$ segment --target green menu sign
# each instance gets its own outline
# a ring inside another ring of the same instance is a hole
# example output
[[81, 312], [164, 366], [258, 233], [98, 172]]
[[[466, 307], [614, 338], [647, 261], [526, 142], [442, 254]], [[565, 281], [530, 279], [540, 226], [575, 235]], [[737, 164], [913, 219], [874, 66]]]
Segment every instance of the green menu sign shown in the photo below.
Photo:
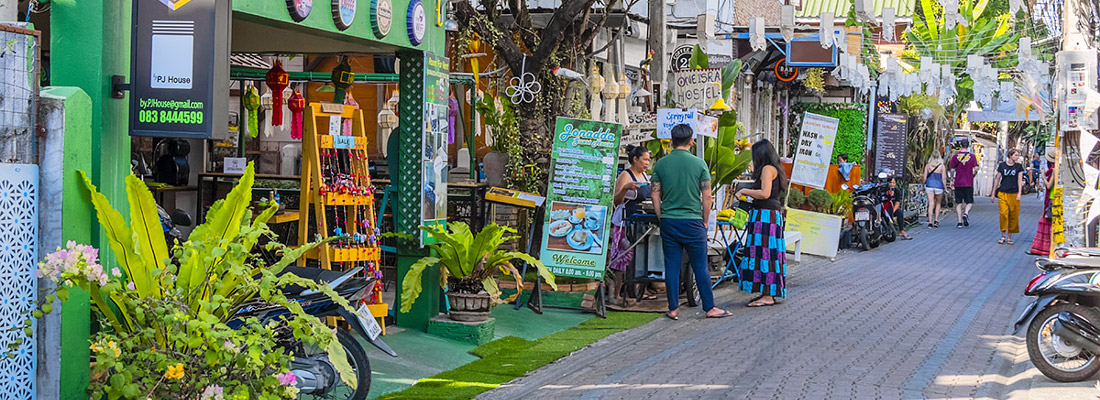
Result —
[[[446, 229], [447, 206], [448, 146], [448, 131], [449, 59], [425, 51], [424, 89], [425, 88], [423, 144], [422, 151], [422, 197], [421, 226], [439, 225]], [[436, 243], [435, 238], [422, 231], [420, 242], [424, 245]]]
[[618, 124], [558, 117], [554, 133], [544, 229], [541, 251], [541, 261], [557, 276], [602, 279], [606, 265], [614, 184], [622, 126]]

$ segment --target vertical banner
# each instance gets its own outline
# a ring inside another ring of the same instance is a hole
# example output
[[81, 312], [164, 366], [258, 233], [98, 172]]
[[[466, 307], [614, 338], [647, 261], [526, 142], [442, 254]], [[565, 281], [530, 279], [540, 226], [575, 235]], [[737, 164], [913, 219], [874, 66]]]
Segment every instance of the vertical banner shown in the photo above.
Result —
[[[430, 52], [425, 52], [424, 92], [425, 96], [422, 160], [422, 199], [421, 226], [442, 225], [445, 229], [447, 217], [448, 134], [448, 101], [449, 85], [448, 81], [449, 71], [449, 58], [438, 56]], [[421, 241], [422, 245], [435, 243], [435, 239], [425, 232], [421, 232]]]
[[904, 173], [906, 163], [905, 152], [906, 148], [905, 135], [907, 127], [907, 117], [903, 114], [878, 113], [876, 120], [876, 126], [877, 136], [874, 167], [877, 171], [887, 167], [896, 174]]
[[614, 184], [622, 126], [618, 124], [558, 117], [554, 132], [544, 229], [541, 251], [541, 260], [555, 275], [597, 279], [603, 279], [607, 258], [607, 245], [610, 234], [610, 222]]
[[820, 189], [824, 188], [828, 175], [835, 139], [839, 124], [839, 119], [806, 112], [803, 117], [800, 140], [799, 141], [790, 179], [791, 183]]

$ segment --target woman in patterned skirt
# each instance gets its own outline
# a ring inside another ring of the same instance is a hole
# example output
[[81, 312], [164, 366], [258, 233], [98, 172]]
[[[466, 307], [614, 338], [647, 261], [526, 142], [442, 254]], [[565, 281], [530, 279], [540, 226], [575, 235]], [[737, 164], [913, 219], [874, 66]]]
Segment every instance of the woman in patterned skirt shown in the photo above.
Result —
[[740, 290], [760, 294], [746, 305], [750, 307], [758, 307], [774, 305], [777, 298], [785, 298], [786, 250], [783, 232], [782, 196], [786, 189], [787, 179], [784, 175], [779, 156], [771, 143], [767, 139], [756, 142], [752, 147], [753, 183], [752, 189], [739, 189], [734, 195], [739, 199], [751, 198], [752, 207], [746, 228], [746, 248], [748, 252], [748, 259], [740, 270]]
[[1051, 199], [1049, 195], [1055, 181], [1053, 174], [1054, 169], [1057, 158], [1057, 149], [1053, 147], [1048, 147], [1046, 153], [1046, 157], [1048, 164], [1048, 168], [1044, 176], [1045, 191], [1039, 191], [1045, 195], [1044, 212], [1039, 221], [1036, 234], [1033, 239], [1032, 246], [1029, 252], [1030, 254], [1040, 256], [1048, 256], [1051, 248], [1051, 233], [1052, 225], [1051, 216], [1046, 214], [1046, 210], [1050, 208]]

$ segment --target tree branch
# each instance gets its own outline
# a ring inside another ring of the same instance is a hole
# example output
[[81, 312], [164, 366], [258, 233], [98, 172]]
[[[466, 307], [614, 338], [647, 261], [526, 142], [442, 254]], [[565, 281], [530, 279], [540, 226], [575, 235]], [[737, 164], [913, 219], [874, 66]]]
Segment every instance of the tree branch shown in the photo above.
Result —
[[541, 72], [550, 56], [554, 53], [561, 44], [566, 32], [566, 28], [572, 26], [577, 16], [591, 8], [596, 0], [577, 0], [567, 1], [563, 0], [560, 8], [556, 10], [545, 28], [543, 29], [539, 46], [533, 50], [533, 54], [528, 61], [531, 71], [537, 73]]
[[509, 7], [511, 11], [514, 20], [514, 24], [519, 28], [521, 32], [520, 36], [527, 48], [532, 49], [537, 45], [533, 39], [537, 37], [537, 33], [532, 26], [529, 10], [525, 0], [508, 0]]

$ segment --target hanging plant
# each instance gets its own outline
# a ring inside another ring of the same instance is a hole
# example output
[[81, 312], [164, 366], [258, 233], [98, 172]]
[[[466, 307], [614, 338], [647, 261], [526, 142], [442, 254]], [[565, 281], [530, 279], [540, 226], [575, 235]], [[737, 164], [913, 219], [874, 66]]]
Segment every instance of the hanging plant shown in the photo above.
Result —
[[803, 86], [816, 92], [819, 94], [823, 94], [825, 90], [824, 85], [823, 69], [819, 68], [810, 68], [805, 70], [804, 74], [804, 78], [802, 81]]

